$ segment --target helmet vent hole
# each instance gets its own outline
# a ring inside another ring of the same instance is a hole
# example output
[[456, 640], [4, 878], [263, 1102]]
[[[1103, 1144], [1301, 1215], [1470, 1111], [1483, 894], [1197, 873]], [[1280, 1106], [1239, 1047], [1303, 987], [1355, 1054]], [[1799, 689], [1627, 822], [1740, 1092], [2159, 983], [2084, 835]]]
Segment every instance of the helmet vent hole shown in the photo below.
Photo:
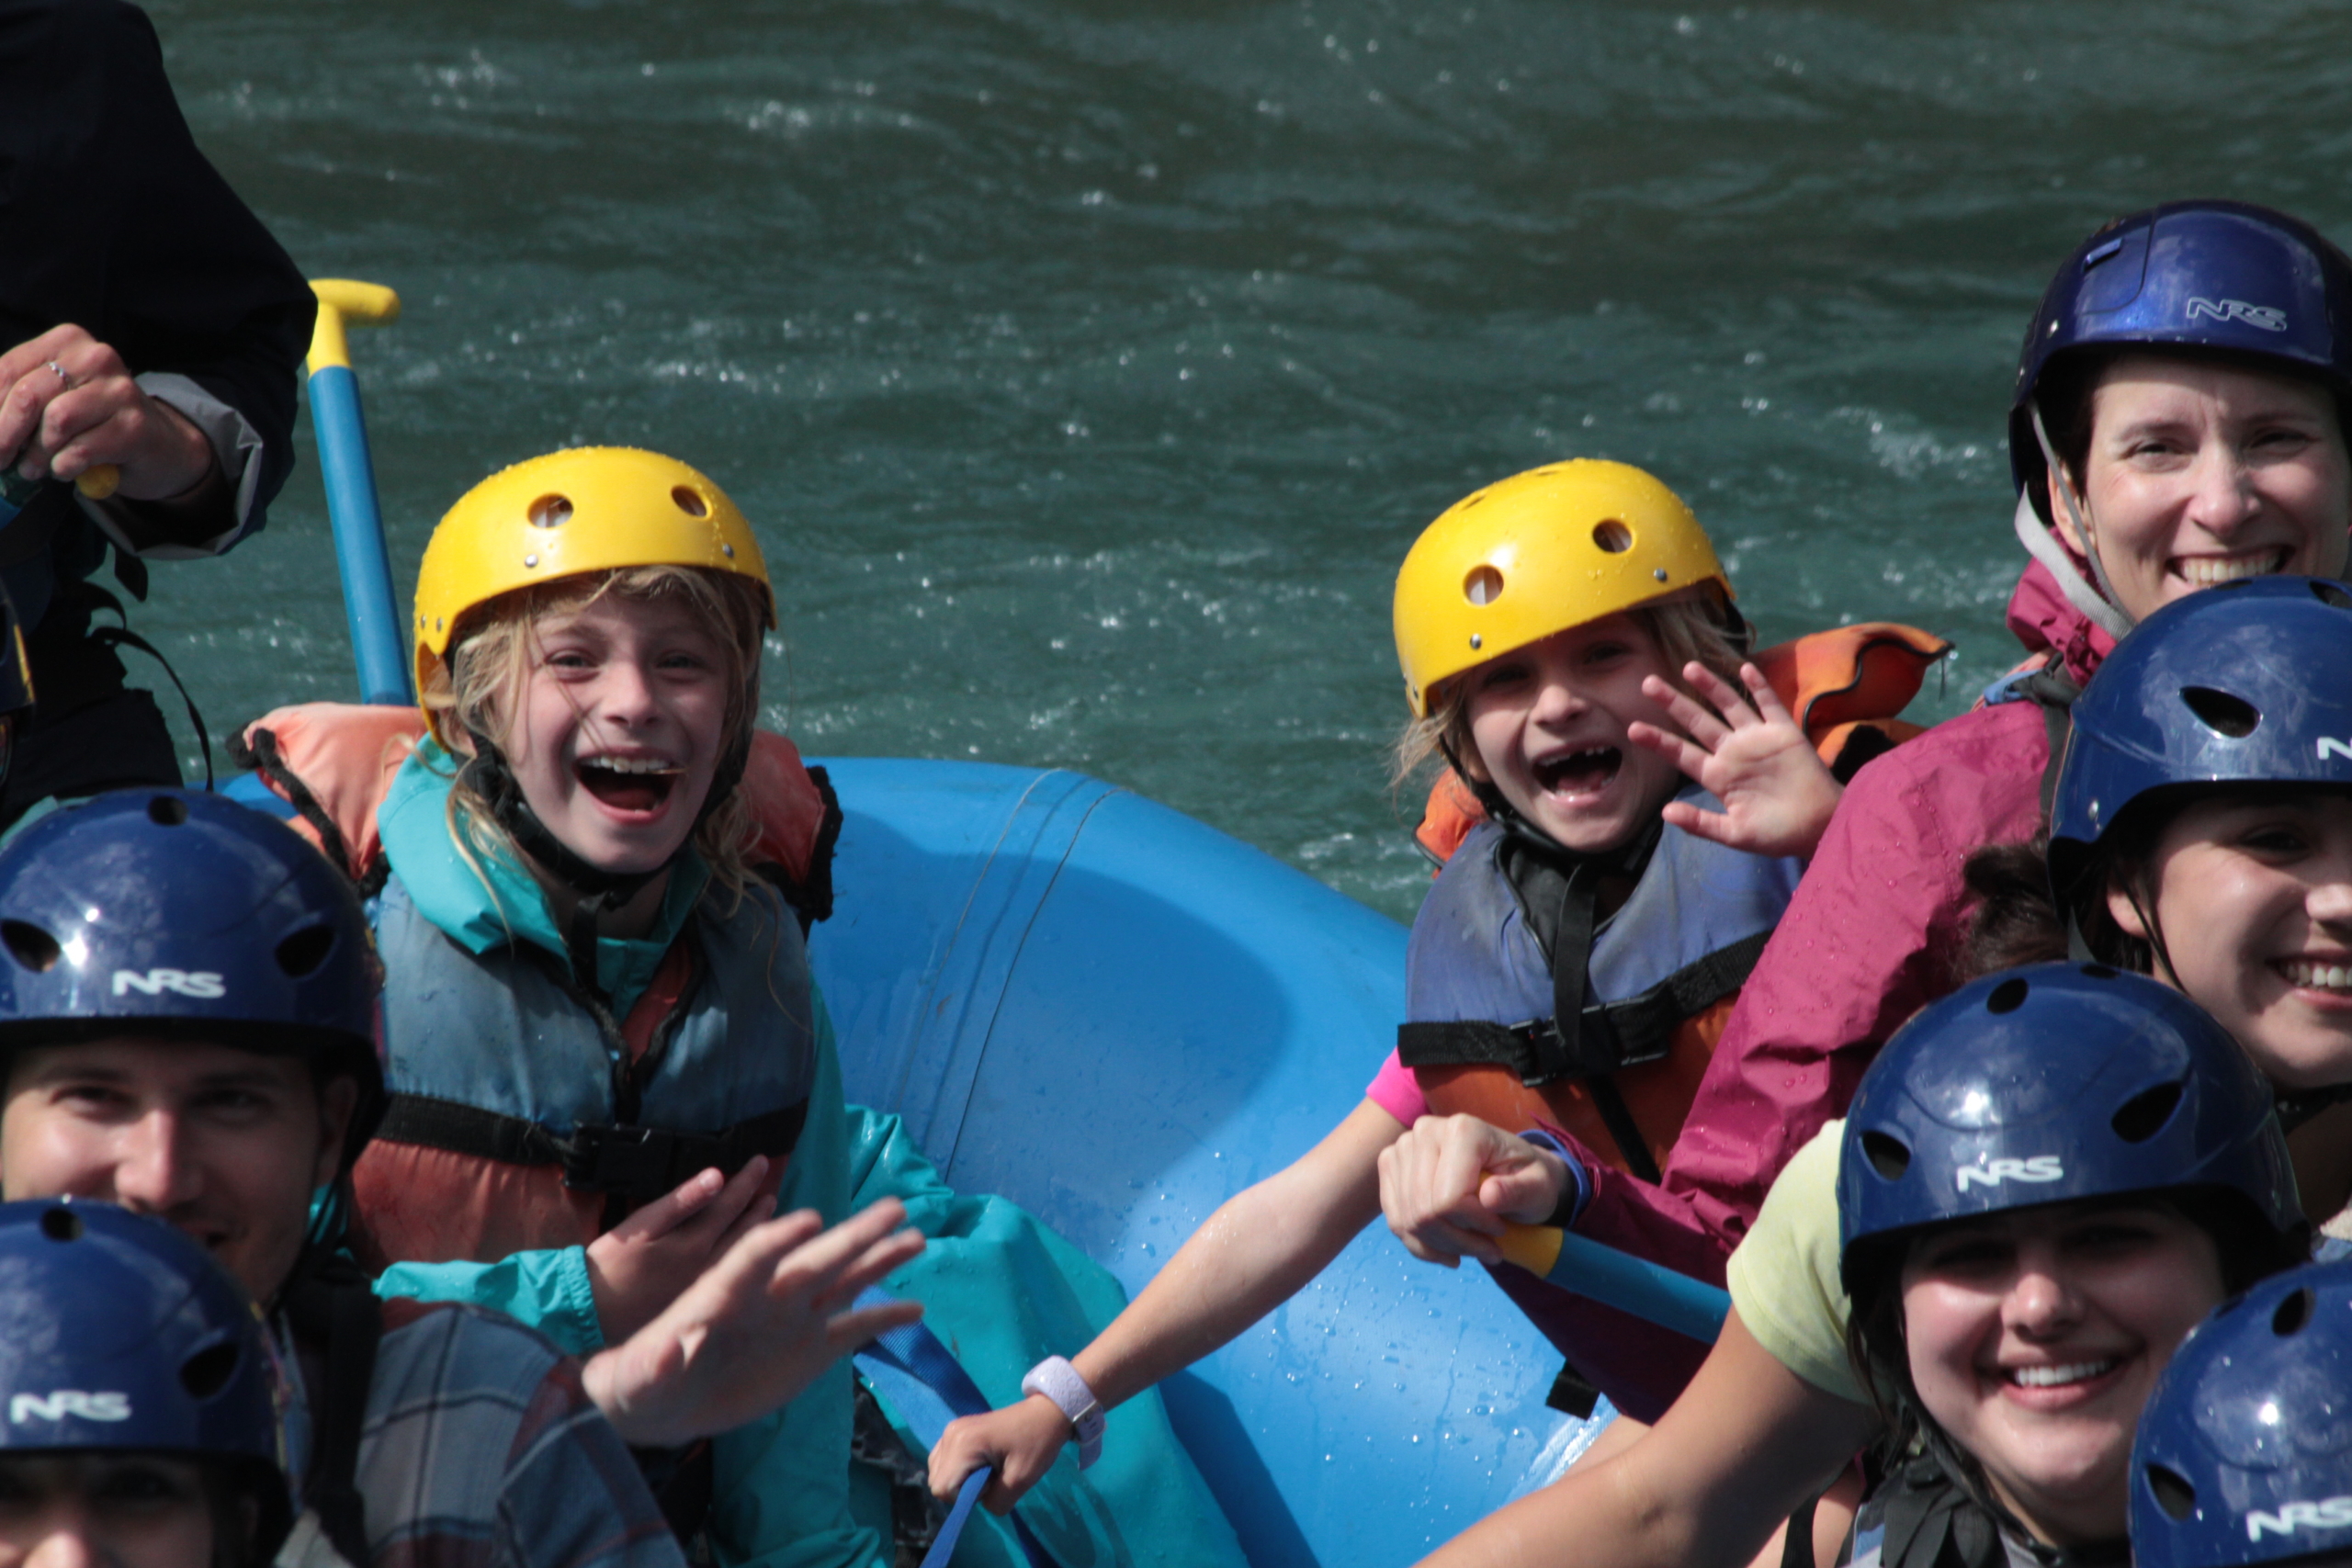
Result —
[[702, 495], [689, 486], [680, 485], [673, 488], [671, 493], [673, 502], [683, 513], [691, 517], [703, 518], [709, 515], [710, 508]]
[[2150, 1492], [2166, 1517], [2177, 1522], [2185, 1521], [2194, 1513], [2197, 1504], [2194, 1487], [2183, 1477], [2166, 1467], [2151, 1463], [2144, 1468]]
[[2181, 693], [2182, 700], [2209, 728], [2229, 739], [2242, 739], [2253, 733], [2261, 722], [2261, 713], [2250, 704], [2231, 694], [2206, 687], [2185, 687]]
[[275, 950], [275, 957], [281, 970], [291, 978], [303, 978], [318, 969], [334, 945], [335, 934], [332, 925], [319, 924], [297, 932], [281, 941]]
[[179, 1369], [180, 1381], [188, 1393], [199, 1402], [210, 1399], [226, 1387], [237, 1370], [240, 1359], [239, 1346], [232, 1338], [208, 1347], [187, 1359]]
[[2272, 1314], [2271, 1326], [2275, 1335], [2283, 1337], [2300, 1333], [2312, 1318], [2315, 1305], [2313, 1292], [2308, 1288], [2295, 1290], [2280, 1301]]
[[1464, 597], [1471, 604], [1482, 606], [1492, 604], [1501, 596], [1505, 581], [1500, 571], [1493, 566], [1482, 564], [1473, 569], [1465, 577], [1464, 583]]
[[2352, 609], [2352, 593], [2332, 582], [2313, 581], [2309, 585], [2314, 598], [2332, 607], [2341, 609]]
[[573, 506], [568, 497], [560, 494], [549, 494], [537, 499], [527, 507], [526, 515], [531, 525], [545, 529], [560, 527], [570, 520], [573, 513]]
[[2142, 1144], [2155, 1136], [2169, 1122], [2183, 1098], [2183, 1084], [2176, 1082], [2158, 1086], [2135, 1096], [2118, 1110], [2110, 1119], [2110, 1125], [2119, 1137], [2130, 1144]]
[[44, 1236], [52, 1241], [62, 1243], [78, 1240], [83, 1235], [84, 1226], [80, 1216], [68, 1207], [57, 1206], [45, 1211], [40, 1216], [40, 1227]]
[[1861, 1144], [1864, 1155], [1876, 1173], [1887, 1180], [1899, 1180], [1906, 1174], [1911, 1158], [1911, 1151], [1899, 1140], [1883, 1132], [1871, 1131], [1862, 1134]]
[[0, 943], [4, 943], [19, 964], [36, 973], [45, 973], [54, 966], [62, 955], [61, 945], [47, 931], [28, 922], [14, 920], [0, 920]]
[[184, 801], [169, 795], [155, 795], [147, 802], [147, 814], [151, 820], [159, 826], [173, 827], [184, 824], [187, 818], [187, 809]]
[[1605, 553], [1613, 554], [1624, 553], [1632, 547], [1634, 541], [1632, 530], [1623, 522], [1614, 519], [1605, 519], [1594, 526], [1592, 536], [1595, 545]]
[[2004, 1015], [2017, 1010], [2026, 1000], [2030, 987], [2029, 983], [2021, 978], [2012, 978], [1996, 985], [1986, 998], [1985, 1006], [1987, 1011], [1996, 1015]]

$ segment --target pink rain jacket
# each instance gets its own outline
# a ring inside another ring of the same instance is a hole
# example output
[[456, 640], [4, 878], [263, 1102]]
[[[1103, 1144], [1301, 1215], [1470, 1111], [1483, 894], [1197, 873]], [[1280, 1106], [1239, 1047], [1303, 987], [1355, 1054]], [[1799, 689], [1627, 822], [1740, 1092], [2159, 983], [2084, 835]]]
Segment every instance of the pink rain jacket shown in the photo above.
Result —
[[[1806, 874], [1743, 989], [1657, 1185], [1644, 1183], [1589, 1156], [1593, 1194], [1576, 1224], [1578, 1233], [1715, 1281], [1780, 1170], [1827, 1120], [1841, 1115], [1874, 1052], [1919, 1007], [1953, 987], [1969, 917], [1961, 871], [1967, 855], [1984, 843], [2025, 841], [2040, 829], [2040, 788], [2049, 754], [2045, 716], [2038, 703], [2018, 701], [1973, 710], [1938, 726], [1863, 768], [1848, 789]], [[2030, 564], [2012, 597], [2007, 621], [2031, 656], [2058, 650], [2075, 680], [2086, 680], [2114, 643], [2066, 602], [2043, 567]]]

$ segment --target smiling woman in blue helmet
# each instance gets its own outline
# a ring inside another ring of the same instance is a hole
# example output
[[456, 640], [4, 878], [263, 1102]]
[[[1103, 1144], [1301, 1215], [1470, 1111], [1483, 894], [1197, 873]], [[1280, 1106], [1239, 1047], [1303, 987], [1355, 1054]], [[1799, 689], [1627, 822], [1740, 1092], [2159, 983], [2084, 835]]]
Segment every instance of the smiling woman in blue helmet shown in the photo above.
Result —
[[2122, 1561], [2132, 1438], [2152, 1385], [2189, 1328], [2226, 1294], [2297, 1260], [2306, 1232], [2267, 1082], [2213, 1019], [2170, 988], [2102, 966], [2056, 964], [2000, 972], [1937, 1002], [1904, 1029], [1866, 1076], [1843, 1130], [1837, 1174], [1841, 1275], [1853, 1301], [1849, 1348], [1863, 1384], [1892, 1431], [1887, 1472], [1858, 1516], [1850, 1553], [1856, 1568], [1979, 1568]]

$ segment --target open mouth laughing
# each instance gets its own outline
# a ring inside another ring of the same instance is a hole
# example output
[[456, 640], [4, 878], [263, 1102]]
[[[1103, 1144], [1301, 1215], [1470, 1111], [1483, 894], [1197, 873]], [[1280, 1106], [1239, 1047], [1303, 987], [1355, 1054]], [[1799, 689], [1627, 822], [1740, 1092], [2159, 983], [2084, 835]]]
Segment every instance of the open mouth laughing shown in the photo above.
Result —
[[665, 805], [685, 771], [684, 765], [662, 755], [624, 756], [606, 753], [585, 758], [575, 763], [574, 773], [582, 788], [605, 806], [623, 812], [654, 812]]
[[1622, 749], [1614, 746], [1600, 746], [1565, 752], [1532, 762], [1532, 769], [1537, 785], [1544, 794], [1574, 796], [1595, 794], [1605, 788], [1617, 775], [1624, 761]]

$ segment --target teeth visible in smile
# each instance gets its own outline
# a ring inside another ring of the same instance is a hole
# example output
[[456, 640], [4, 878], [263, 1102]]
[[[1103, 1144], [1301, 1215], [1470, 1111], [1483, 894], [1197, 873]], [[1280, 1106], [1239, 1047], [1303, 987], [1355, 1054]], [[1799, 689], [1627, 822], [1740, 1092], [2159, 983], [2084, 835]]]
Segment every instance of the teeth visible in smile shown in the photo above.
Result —
[[2292, 986], [2335, 989], [2352, 989], [2352, 966], [2295, 959], [2283, 961], [2278, 966]]
[[2021, 1386], [2035, 1388], [2055, 1387], [2079, 1382], [2106, 1373], [2117, 1365], [2113, 1359], [2052, 1366], [2027, 1367], [2013, 1369], [2008, 1375], [2012, 1382]]
[[1567, 772], [1584, 769], [1607, 767], [1616, 753], [1616, 748], [1603, 746], [1583, 749], [1571, 752], [1556, 754], [1534, 764], [1534, 770], [1540, 777], [1554, 779]]
[[2178, 575], [2186, 581], [2201, 587], [2276, 573], [2283, 568], [2288, 551], [2279, 549], [2256, 555], [2221, 557], [2199, 556], [2177, 558], [2175, 563]]
[[598, 768], [625, 774], [663, 774], [684, 772], [681, 766], [665, 759], [656, 758], [630, 758], [601, 756], [582, 760], [582, 766]]

